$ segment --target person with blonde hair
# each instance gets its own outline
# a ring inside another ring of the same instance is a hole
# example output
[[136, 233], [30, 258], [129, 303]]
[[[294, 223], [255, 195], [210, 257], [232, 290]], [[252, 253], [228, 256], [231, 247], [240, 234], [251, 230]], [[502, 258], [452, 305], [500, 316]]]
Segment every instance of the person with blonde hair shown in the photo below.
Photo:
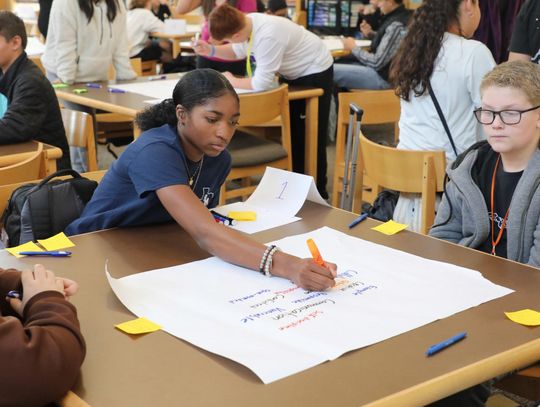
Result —
[[540, 268], [540, 225], [538, 221], [540, 217], [540, 66], [524, 61], [513, 61], [501, 64], [486, 75], [481, 84], [482, 103], [480, 107], [474, 110], [474, 117], [482, 125], [488, 139], [475, 145], [457, 159], [448, 171], [449, 181], [430, 235], [439, 238]]

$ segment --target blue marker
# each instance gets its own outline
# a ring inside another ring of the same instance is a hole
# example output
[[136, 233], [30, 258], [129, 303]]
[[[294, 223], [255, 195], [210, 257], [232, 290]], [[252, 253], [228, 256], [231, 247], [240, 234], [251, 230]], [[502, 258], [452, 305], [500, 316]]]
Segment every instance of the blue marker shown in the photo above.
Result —
[[108, 87], [108, 92], [113, 93], [126, 93], [126, 91], [121, 89], [115, 88]]
[[34, 256], [41, 256], [60, 257], [67, 257], [71, 256], [72, 253], [68, 251], [23, 251], [18, 253], [19, 255]]
[[98, 83], [86, 83], [86, 86], [89, 88], [101, 89], [102, 87], [102, 85]]
[[466, 332], [462, 332], [444, 341], [429, 347], [426, 353], [427, 356], [431, 356], [440, 351], [460, 341], [465, 338], [467, 334]]
[[368, 213], [363, 213], [355, 219], [348, 225], [349, 229], [353, 228], [355, 226], [363, 221], [368, 218]]
[[5, 295], [9, 298], [17, 299], [21, 298], [21, 295], [19, 291], [11, 290], [13, 291], [10, 291]]
[[165, 75], [162, 75], [158, 76], [152, 76], [148, 77], [148, 81], [163, 80], [164, 80], [168, 77]]

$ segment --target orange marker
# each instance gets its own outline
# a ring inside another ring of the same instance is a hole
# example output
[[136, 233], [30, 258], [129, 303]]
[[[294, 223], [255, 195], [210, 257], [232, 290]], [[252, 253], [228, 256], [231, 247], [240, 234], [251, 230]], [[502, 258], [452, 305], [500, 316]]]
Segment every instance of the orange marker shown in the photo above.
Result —
[[324, 260], [323, 259], [315, 243], [312, 239], [307, 239], [307, 244], [310, 251], [315, 262], [321, 266], [325, 266]]

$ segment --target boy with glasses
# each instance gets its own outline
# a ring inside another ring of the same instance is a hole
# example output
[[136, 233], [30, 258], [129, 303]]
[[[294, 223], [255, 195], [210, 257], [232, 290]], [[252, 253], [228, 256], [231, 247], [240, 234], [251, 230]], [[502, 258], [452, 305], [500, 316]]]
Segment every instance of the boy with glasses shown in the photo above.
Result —
[[540, 263], [540, 246], [535, 238], [540, 232], [540, 153], [539, 149], [540, 133], [540, 66], [522, 61], [514, 61], [500, 64], [485, 76], [481, 84], [482, 106], [474, 111], [475, 118], [483, 125], [487, 140], [476, 144], [459, 156], [448, 171], [449, 181], [430, 235], [495, 255], [539, 267]]

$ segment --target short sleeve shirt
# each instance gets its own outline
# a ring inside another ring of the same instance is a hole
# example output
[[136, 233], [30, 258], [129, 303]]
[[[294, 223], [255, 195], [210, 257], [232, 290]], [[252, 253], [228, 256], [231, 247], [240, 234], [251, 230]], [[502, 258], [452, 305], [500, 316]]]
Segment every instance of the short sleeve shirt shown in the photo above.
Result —
[[518, 53], [530, 55], [533, 62], [540, 63], [540, 1], [536, 0], [528, 0], [522, 7], [516, 19], [512, 35], [510, 46], [510, 51]]
[[[125, 150], [118, 160], [114, 162], [100, 183], [91, 200], [85, 208], [80, 218], [71, 223], [66, 229], [66, 234], [71, 235], [115, 227], [136, 226], [169, 222], [174, 220], [161, 203], [155, 191], [173, 185], [189, 185], [188, 164], [175, 128], [168, 124], [145, 132]], [[216, 157], [205, 156], [192, 187], [194, 192], [207, 207], [215, 207], [219, 201], [219, 190], [231, 169], [231, 158], [229, 152], [225, 151]]]

